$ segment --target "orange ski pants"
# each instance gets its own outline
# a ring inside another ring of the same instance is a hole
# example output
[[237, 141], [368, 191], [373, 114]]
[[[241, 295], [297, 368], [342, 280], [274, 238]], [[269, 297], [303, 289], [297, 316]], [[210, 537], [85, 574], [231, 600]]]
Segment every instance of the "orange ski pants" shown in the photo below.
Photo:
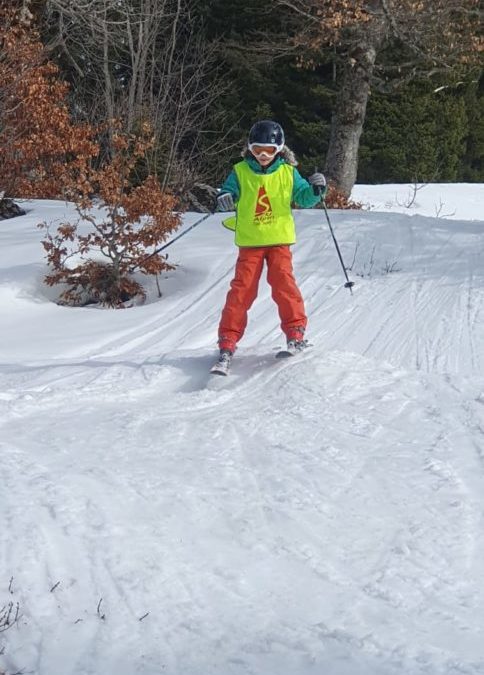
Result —
[[267, 265], [267, 279], [272, 291], [272, 297], [278, 308], [282, 331], [290, 338], [297, 332], [293, 329], [301, 328], [305, 329], [307, 322], [303, 299], [294, 277], [291, 251], [288, 245], [251, 248], [240, 248], [234, 275], [222, 314], [218, 332], [220, 348], [227, 348], [233, 351], [237, 342], [241, 339], [247, 326], [248, 312], [257, 296], [259, 282], [265, 261]]

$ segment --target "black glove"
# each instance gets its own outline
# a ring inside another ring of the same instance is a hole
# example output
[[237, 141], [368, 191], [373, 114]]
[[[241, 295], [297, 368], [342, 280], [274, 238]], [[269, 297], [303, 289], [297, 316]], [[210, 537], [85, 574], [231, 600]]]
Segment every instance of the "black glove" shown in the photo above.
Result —
[[217, 210], [222, 212], [235, 210], [235, 207], [232, 195], [229, 191], [221, 194], [217, 196]]
[[313, 187], [314, 195], [320, 195], [324, 197], [326, 190], [327, 185], [325, 177], [322, 173], [317, 172], [308, 177], [308, 181]]

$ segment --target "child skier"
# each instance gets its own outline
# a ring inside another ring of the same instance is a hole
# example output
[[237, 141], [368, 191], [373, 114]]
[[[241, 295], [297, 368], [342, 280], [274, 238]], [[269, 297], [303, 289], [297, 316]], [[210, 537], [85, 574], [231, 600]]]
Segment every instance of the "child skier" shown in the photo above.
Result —
[[293, 274], [290, 246], [296, 242], [295, 227], [291, 209], [292, 202], [300, 207], [311, 208], [325, 197], [326, 183], [323, 173], [315, 173], [306, 180], [297, 172], [295, 156], [286, 145], [282, 127], [273, 120], [261, 120], [250, 129], [247, 146], [242, 153], [244, 159], [236, 164], [223, 185], [217, 198], [217, 210], [222, 211], [236, 211], [236, 216], [223, 221], [225, 226], [235, 231], [235, 244], [240, 248], [235, 271], [222, 313], [218, 331], [219, 359], [212, 372], [227, 373], [233, 353], [246, 328], [248, 311], [257, 296], [259, 282], [265, 261], [267, 265], [267, 278], [272, 290], [272, 297], [277, 305], [282, 329], [287, 339], [287, 352], [292, 355], [306, 347], [304, 337], [307, 321], [303, 300]]

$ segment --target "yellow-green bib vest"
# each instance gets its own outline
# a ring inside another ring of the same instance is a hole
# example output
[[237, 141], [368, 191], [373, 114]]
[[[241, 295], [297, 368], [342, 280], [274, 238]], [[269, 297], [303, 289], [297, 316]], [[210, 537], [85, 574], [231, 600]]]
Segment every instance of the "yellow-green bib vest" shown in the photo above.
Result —
[[236, 216], [224, 220], [223, 224], [230, 229], [235, 231], [235, 244], [240, 247], [257, 247], [294, 244], [296, 239], [295, 225], [291, 207], [294, 178], [294, 167], [283, 163], [274, 173], [260, 174], [255, 173], [246, 162], [242, 161], [234, 166], [239, 185], [240, 195], [236, 209]]

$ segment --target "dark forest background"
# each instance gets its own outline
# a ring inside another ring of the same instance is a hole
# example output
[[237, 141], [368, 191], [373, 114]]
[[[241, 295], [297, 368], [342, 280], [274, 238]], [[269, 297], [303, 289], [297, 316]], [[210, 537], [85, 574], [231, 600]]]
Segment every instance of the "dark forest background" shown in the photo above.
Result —
[[[449, 13], [453, 1], [354, 2], [317, 0], [137, 0], [80, 0], [74, 3], [69, 0], [11, 0], [24, 11], [27, 23], [39, 34], [47, 55], [60, 69], [60, 77], [70, 84], [69, 107], [76, 121], [94, 123], [118, 117], [128, 132], [136, 131], [146, 117], [156, 130], [156, 143], [143, 165], [138, 165], [140, 176], [155, 173], [162, 183], [196, 204], [204, 185], [218, 186], [239, 156], [250, 126], [259, 118], [274, 118], [284, 126], [288, 145], [295, 151], [303, 174], [323, 169], [347, 195], [356, 177], [336, 165], [344, 162], [344, 143], [357, 144], [356, 180], [361, 183], [414, 182], [484, 182], [484, 77], [482, 67], [482, 10], [476, 0], [463, 0]], [[109, 131], [104, 138], [105, 154], [110, 154]], [[367, 16], [363, 20], [355, 7], [361, 7]], [[344, 136], [346, 124], [354, 140]]]

